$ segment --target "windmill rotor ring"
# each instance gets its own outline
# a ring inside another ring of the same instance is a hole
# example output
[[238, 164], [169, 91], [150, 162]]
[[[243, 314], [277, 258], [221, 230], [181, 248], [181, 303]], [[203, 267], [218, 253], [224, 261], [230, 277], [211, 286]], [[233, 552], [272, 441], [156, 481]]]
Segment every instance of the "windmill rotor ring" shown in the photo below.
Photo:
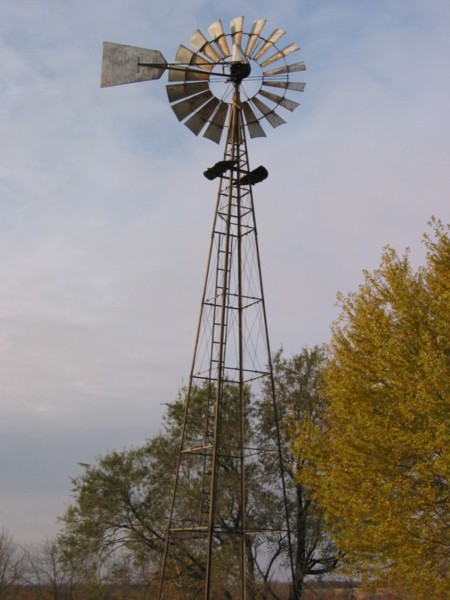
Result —
[[196, 135], [200, 134], [218, 144], [226, 124], [230, 105], [233, 100], [233, 88], [238, 84], [241, 94], [241, 102], [245, 125], [251, 138], [265, 137], [265, 132], [261, 124], [265, 119], [274, 128], [286, 122], [276, 111], [280, 107], [289, 111], [295, 110], [299, 103], [286, 97], [289, 91], [302, 92], [306, 84], [291, 80], [292, 74], [306, 69], [304, 62], [288, 64], [287, 57], [299, 50], [298, 44], [292, 43], [284, 47], [279, 47], [278, 42], [286, 32], [276, 28], [267, 38], [262, 33], [267, 21], [263, 19], [256, 20], [248, 32], [244, 32], [244, 17], [232, 19], [230, 33], [226, 33], [219, 19], [208, 27], [209, 39], [198, 28], [189, 41], [190, 48], [180, 45], [176, 54], [175, 63], [168, 66], [169, 73], [167, 91], [170, 104], [177, 117]]

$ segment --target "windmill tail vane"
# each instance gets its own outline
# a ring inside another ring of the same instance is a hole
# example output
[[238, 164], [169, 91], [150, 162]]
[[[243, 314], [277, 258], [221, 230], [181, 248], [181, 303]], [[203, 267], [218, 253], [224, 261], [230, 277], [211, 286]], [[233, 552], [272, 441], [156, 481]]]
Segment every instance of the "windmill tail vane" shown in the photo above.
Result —
[[[284, 446], [281, 437], [269, 338], [252, 188], [267, 178], [268, 172], [264, 166], [250, 169], [246, 136], [266, 137], [265, 124], [275, 128], [286, 122], [278, 111], [294, 111], [300, 104], [287, 96], [291, 92], [302, 92], [306, 84], [293, 80], [295, 74], [306, 70], [303, 62], [288, 63], [288, 57], [299, 50], [298, 44], [278, 45], [286, 31], [277, 29], [265, 36], [266, 20], [259, 19], [245, 32], [243, 16], [231, 20], [230, 32], [226, 33], [219, 19], [208, 27], [209, 38], [198, 29], [189, 40], [190, 47], [179, 45], [173, 64], [167, 62], [161, 51], [104, 42], [101, 87], [159, 79], [168, 72], [167, 94], [170, 105], [177, 118], [195, 134], [219, 144], [226, 129], [223, 159], [203, 171], [207, 180], [219, 179], [219, 184], [206, 272], [188, 387], [172, 496], [167, 508], [167, 521], [160, 572], [159, 600], [178, 598], [182, 587], [184, 598], [210, 600], [224, 596], [242, 600], [257, 598], [268, 581], [289, 581], [291, 598], [297, 598], [292, 533], [295, 529], [289, 510], [288, 491], [284, 476]], [[271, 497], [271, 508], [254, 513], [259, 499]]]

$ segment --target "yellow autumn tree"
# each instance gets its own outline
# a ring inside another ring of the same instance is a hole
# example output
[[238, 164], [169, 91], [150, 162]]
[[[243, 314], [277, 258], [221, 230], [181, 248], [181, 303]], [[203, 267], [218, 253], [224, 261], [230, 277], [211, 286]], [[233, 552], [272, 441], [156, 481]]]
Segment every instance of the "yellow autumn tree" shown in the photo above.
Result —
[[450, 562], [450, 228], [432, 220], [432, 235], [424, 238], [427, 250], [426, 264], [414, 272], [407, 254], [400, 256], [391, 248], [385, 249], [379, 268], [372, 273], [364, 272], [364, 281], [357, 291], [339, 299], [341, 314], [334, 326], [322, 383], [326, 407], [319, 421], [292, 425], [294, 452], [308, 461], [299, 476], [315, 493], [315, 498], [325, 514], [332, 537], [350, 571], [368, 582], [395, 587], [410, 599], [448, 598]]

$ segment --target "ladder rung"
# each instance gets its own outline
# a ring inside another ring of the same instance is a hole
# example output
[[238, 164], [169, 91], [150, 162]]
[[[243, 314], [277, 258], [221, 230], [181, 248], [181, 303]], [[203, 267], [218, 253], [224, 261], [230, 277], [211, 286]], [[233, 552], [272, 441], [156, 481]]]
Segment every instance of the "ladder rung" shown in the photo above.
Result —
[[197, 453], [201, 451], [208, 450], [212, 449], [213, 445], [209, 444], [208, 445], [186, 448], [182, 450], [182, 453], [187, 453], [185, 454], [192, 453]]

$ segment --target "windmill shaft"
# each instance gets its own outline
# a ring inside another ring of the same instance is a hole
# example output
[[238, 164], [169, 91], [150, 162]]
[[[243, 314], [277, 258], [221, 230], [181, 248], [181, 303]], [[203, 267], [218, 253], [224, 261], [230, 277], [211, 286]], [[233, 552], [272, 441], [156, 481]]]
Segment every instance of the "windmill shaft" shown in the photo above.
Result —
[[[177, 71], [185, 73], [190, 72], [197, 73], [210, 76], [214, 76], [224, 78], [229, 77], [224, 73], [218, 73], [211, 71], [206, 71], [197, 64], [194, 68], [190, 65], [183, 65], [179, 63], [172, 64], [168, 63], [162, 68], [172, 71]], [[139, 62], [137, 67], [161, 68], [161, 64], [155, 63], [143, 63]], [[210, 63], [205, 63], [204, 62], [205, 66], [210, 65]], [[223, 64], [226, 65], [225, 61]]]

